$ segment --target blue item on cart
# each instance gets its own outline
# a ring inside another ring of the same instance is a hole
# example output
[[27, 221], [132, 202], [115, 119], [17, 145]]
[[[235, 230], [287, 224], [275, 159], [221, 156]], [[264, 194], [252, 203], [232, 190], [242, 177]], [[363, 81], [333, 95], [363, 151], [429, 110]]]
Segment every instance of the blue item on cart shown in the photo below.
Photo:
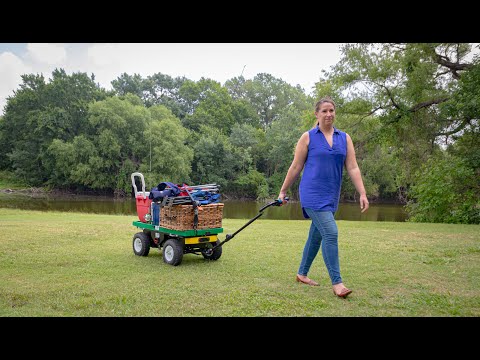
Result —
[[160, 221], [160, 205], [157, 203], [152, 203], [152, 213], [153, 211], [152, 220], [152, 225], [159, 225]]
[[194, 192], [192, 192], [192, 194], [193, 198], [198, 201], [200, 205], [205, 205], [213, 203], [218, 203], [220, 200], [220, 194], [211, 193], [210, 191], [198, 190]]
[[[174, 184], [170, 182], [162, 182], [155, 187], [150, 190], [149, 199], [151, 199], [154, 201], [161, 201], [164, 197], [168, 197], [177, 196], [180, 192], [180, 190], [177, 185]], [[169, 189], [166, 189], [168, 185]]]

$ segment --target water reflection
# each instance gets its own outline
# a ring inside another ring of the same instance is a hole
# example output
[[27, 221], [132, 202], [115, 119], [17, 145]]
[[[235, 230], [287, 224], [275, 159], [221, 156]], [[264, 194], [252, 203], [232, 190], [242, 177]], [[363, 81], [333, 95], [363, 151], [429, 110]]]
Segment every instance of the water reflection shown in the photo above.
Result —
[[[67, 196], [58, 197], [52, 196], [33, 196], [16, 193], [0, 193], [0, 207], [46, 211], [82, 212], [89, 213], [136, 215], [135, 203], [133, 199], [126, 199], [118, 200], [107, 197]], [[402, 222], [406, 220], [407, 216], [401, 205], [381, 204], [370, 204], [369, 210], [361, 215], [359, 204], [347, 203], [341, 203], [335, 217], [338, 220], [377, 221], [387, 221]], [[260, 208], [268, 202], [240, 201], [229, 200], [224, 202], [224, 218], [250, 219], [257, 215]], [[299, 202], [291, 202], [281, 207], [270, 207], [263, 212], [262, 219], [292, 220], [304, 220]]]
[[[341, 203], [334, 217], [338, 220], [381, 221], [404, 222], [407, 217], [402, 205], [382, 204], [370, 204], [368, 211], [362, 214], [360, 210], [359, 204], [351, 203]], [[224, 218], [251, 218], [258, 214], [259, 209], [265, 205], [265, 203], [257, 202], [225, 201], [224, 214]], [[304, 220], [303, 213], [299, 202], [291, 202], [286, 205], [281, 207], [271, 207], [265, 210], [262, 218], [266, 219], [297, 220]]]

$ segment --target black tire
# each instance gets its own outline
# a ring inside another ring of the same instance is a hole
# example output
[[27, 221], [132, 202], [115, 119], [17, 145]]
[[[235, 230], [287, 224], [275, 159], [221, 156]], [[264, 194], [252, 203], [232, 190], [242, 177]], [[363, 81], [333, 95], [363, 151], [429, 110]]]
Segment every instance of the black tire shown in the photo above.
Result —
[[139, 232], [134, 235], [132, 245], [135, 255], [140, 256], [148, 256], [150, 249], [150, 236], [146, 234], [143, 232]]
[[[215, 248], [213, 251], [210, 255], [205, 252], [207, 251], [203, 250], [202, 253], [203, 257], [207, 260], [217, 260], [221, 257], [222, 253], [222, 246]], [[214, 244], [214, 245], [218, 245], [220, 242], [220, 240], [217, 240]]]
[[163, 261], [168, 264], [175, 266], [179, 265], [183, 259], [184, 245], [181, 241], [172, 239], [168, 239], [163, 245], [163, 249], [162, 253]]

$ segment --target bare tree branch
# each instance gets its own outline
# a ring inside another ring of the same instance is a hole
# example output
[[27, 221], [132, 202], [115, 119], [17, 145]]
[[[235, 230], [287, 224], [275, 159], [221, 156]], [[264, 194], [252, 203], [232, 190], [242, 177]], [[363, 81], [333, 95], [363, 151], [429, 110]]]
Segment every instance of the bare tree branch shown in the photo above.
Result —
[[386, 92], [391, 102], [394, 107], [400, 110], [400, 106], [397, 104], [393, 98], [393, 95], [390, 90], [387, 86], [383, 84], [377, 83], [371, 80], [369, 80], [369, 81], [378, 86], [385, 89]]
[[411, 112], [415, 112], [423, 108], [428, 107], [432, 105], [442, 103], [447, 101], [451, 98], [449, 97], [445, 97], [443, 98], [435, 99], [417, 104], [409, 109], [408, 111]]
[[442, 132], [434, 134], [436, 136], [447, 136], [452, 135], [458, 132], [464, 128], [469, 124], [472, 119], [468, 118], [464, 118], [460, 124], [455, 128], [452, 130], [446, 132]]
[[[457, 71], [461, 71], [466, 70], [472, 67], [472, 64], [454, 62], [450, 61], [450, 59], [446, 56], [441, 55], [436, 53], [435, 55], [435, 59], [438, 64], [444, 66], [448, 68], [452, 74], [453, 77], [458, 80], [460, 76]], [[458, 54], [457, 57], [458, 59]]]
[[445, 70], [445, 71], [438, 73], [433, 77], [436, 79], [443, 75], [450, 73], [450, 70]]
[[381, 106], [379, 106], [376, 108], [371, 110], [370, 112], [362, 114], [350, 112], [343, 112], [344, 114], [355, 115], [359, 115], [360, 117], [358, 121], [354, 124], [353, 123], [352, 128], [356, 128], [358, 126], [368, 117], [376, 113], [376, 111], [383, 109], [385, 109]]

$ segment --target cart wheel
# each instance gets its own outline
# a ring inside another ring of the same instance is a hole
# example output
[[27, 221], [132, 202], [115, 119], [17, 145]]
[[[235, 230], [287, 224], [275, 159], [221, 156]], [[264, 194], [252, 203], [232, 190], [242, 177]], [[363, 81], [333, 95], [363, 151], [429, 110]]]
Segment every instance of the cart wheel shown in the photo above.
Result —
[[[206, 250], [202, 251], [202, 253], [203, 257], [208, 260], [216, 260], [220, 258], [222, 254], [222, 246], [215, 248], [211, 254], [209, 255], [204, 251]], [[221, 240], [217, 240], [214, 244], [215, 245], [219, 244]]]
[[169, 239], [164, 243], [163, 248], [163, 258], [164, 262], [171, 265], [176, 266], [180, 264], [183, 258], [184, 245], [177, 240]]
[[134, 234], [133, 241], [133, 250], [135, 254], [135, 255], [142, 256], [146, 256], [149, 254], [150, 248], [150, 236], [142, 232], [141, 232]]

